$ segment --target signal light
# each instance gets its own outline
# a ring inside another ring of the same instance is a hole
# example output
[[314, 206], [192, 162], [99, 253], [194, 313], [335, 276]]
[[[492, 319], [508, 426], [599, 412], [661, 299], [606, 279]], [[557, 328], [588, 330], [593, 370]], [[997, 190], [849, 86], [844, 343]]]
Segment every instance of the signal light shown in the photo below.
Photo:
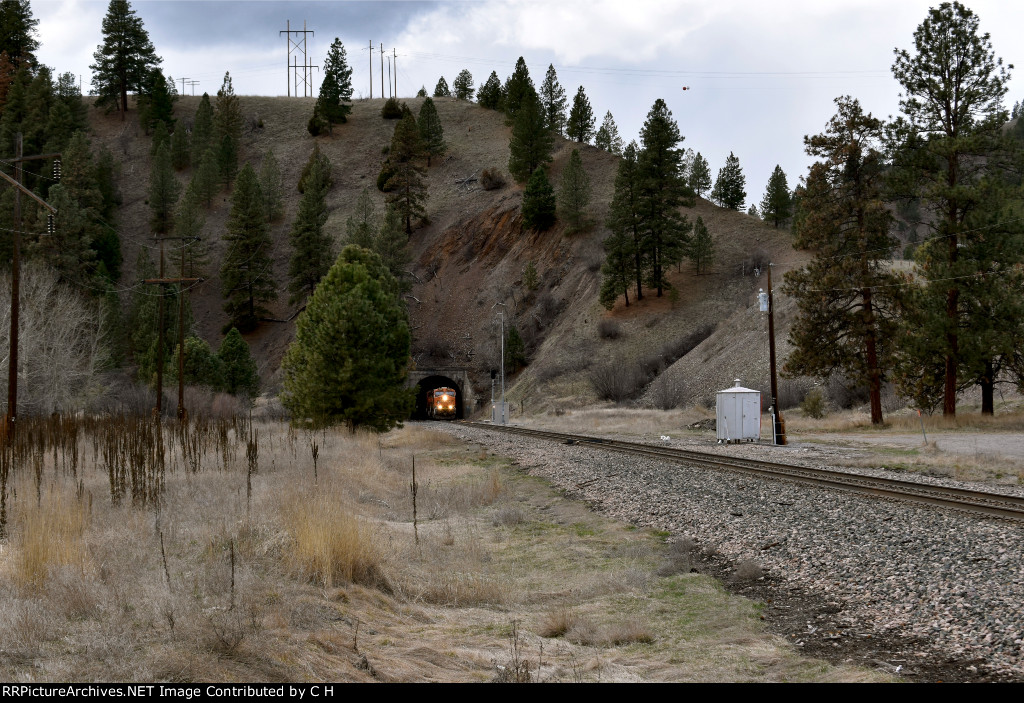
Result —
[[47, 234], [51, 236], [55, 235], [55, 222], [54, 217], [52, 213], [47, 213]]

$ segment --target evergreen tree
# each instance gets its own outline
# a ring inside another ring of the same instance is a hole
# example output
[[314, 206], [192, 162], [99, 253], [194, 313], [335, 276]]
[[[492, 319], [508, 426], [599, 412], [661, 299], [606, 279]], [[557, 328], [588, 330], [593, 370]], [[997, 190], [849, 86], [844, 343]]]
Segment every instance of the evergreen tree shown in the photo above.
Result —
[[553, 144], [553, 134], [547, 127], [545, 117], [536, 94], [531, 92], [522, 102], [522, 108], [518, 109], [513, 124], [510, 145], [509, 171], [516, 180], [521, 183], [527, 181], [536, 170], [546, 166], [551, 160], [551, 151]]
[[979, 35], [979, 19], [971, 10], [956, 2], [933, 7], [914, 33], [915, 53], [897, 49], [892, 72], [904, 91], [899, 105], [903, 113], [891, 127], [893, 141], [898, 144], [890, 182], [897, 195], [906, 198], [918, 197], [929, 214], [923, 219], [932, 236], [918, 251], [919, 270], [929, 282], [923, 295], [912, 300], [925, 303], [917, 308], [921, 333], [930, 350], [923, 360], [942, 359], [943, 414], [955, 416], [960, 368], [974, 364], [963, 356], [969, 349], [963, 330], [972, 326], [967, 316], [972, 309], [961, 301], [964, 288], [961, 282], [981, 273], [975, 265], [985, 258], [972, 256], [972, 249], [992, 247], [1002, 236], [989, 230], [971, 232], [967, 222], [972, 213], [991, 199], [1005, 147], [1002, 130], [1006, 117], [1002, 103], [1010, 73], [995, 56], [988, 33]]
[[482, 84], [477, 93], [477, 100], [479, 105], [488, 109], [499, 110], [503, 109], [503, 101], [502, 86], [496, 72], [492, 71], [486, 82]]
[[567, 232], [572, 233], [582, 230], [587, 226], [586, 209], [590, 200], [591, 189], [589, 178], [583, 166], [582, 160], [577, 149], [572, 149], [569, 161], [562, 174], [558, 195], [561, 219], [567, 223], [568, 227]]
[[443, 155], [447, 151], [447, 146], [444, 140], [443, 128], [434, 103], [432, 99], [427, 97], [421, 106], [417, 122], [422, 146], [427, 158], [427, 168], [431, 163], [431, 157]]
[[463, 69], [457, 76], [452, 85], [455, 97], [460, 100], [472, 100], [475, 91], [472, 74], [467, 69]]
[[417, 91], [416, 96], [418, 98], [423, 98], [428, 97], [428, 94], [426, 90], [425, 86], [421, 86], [421, 88]]
[[617, 126], [611, 112], [607, 111], [602, 123], [595, 136], [595, 146], [598, 148], [618, 156], [622, 156], [623, 142], [618, 132]]
[[[643, 277], [646, 266], [646, 254], [643, 244], [645, 226], [641, 195], [641, 175], [637, 142], [632, 141], [625, 149], [617, 171], [607, 225], [612, 232], [612, 237], [605, 241], [608, 254], [608, 264], [613, 270], [615, 275], [620, 275], [620, 270], [627, 264], [623, 258], [628, 254], [633, 259], [628, 265], [628, 272], [635, 280], [638, 300], [643, 299]], [[607, 292], [624, 290], [627, 283], [615, 284]], [[614, 304], [614, 296], [610, 305], [605, 301], [606, 308]], [[606, 280], [613, 274], [605, 273]]]
[[347, 63], [347, 57], [345, 49], [339, 38], [335, 38], [328, 51], [323, 70], [323, 79], [315, 109], [326, 120], [329, 132], [334, 124], [345, 123], [352, 108], [350, 102], [353, 94], [352, 79], [352, 69]]
[[681, 206], [693, 207], [695, 201], [693, 192], [680, 175], [681, 151], [675, 147], [683, 140], [677, 125], [663, 100], [658, 99], [650, 111], [641, 131], [643, 149], [638, 158], [640, 181], [640, 211], [643, 215], [642, 243], [647, 270], [647, 284], [656, 289], [659, 298], [669, 285], [665, 275], [669, 267], [682, 260], [692, 227], [687, 217], [678, 213]]
[[714, 261], [715, 255], [715, 241], [704, 222], [702, 217], [698, 216], [694, 226], [693, 234], [687, 252], [687, 256], [692, 262], [698, 274], [704, 273]]
[[747, 215], [754, 218], [761, 219], [760, 214], [756, 206], [752, 203], [749, 207], [747, 211]]
[[530, 177], [524, 192], [522, 206], [523, 228], [543, 231], [551, 227], [555, 223], [556, 207], [556, 200], [554, 191], [543, 168], [537, 168]]
[[509, 120], [513, 120], [528, 99], [537, 101], [537, 94], [524, 59], [521, 55], [512, 74], [506, 81], [502, 91], [502, 106]]
[[159, 120], [154, 127], [150, 147], [150, 156], [154, 157], [161, 146], [167, 147], [169, 152], [170, 145], [170, 135], [165, 123]]
[[374, 204], [368, 188], [364, 188], [356, 202], [353, 214], [346, 220], [346, 231], [345, 244], [359, 246], [370, 250], [373, 246], [376, 216]]
[[525, 346], [522, 338], [515, 325], [513, 324], [509, 326], [506, 336], [504, 347], [504, 368], [508, 369], [510, 373], [515, 373], [525, 365], [527, 361]]
[[140, 123], [148, 133], [159, 122], [163, 122], [168, 130], [173, 129], [174, 124], [173, 109], [174, 103], [177, 99], [177, 92], [173, 84], [164, 75], [162, 71], [158, 66], [154, 66], [148, 72], [139, 92], [137, 102]]
[[213, 108], [208, 93], [204, 93], [201, 99], [194, 118], [191, 137], [192, 154], [191, 159], [194, 164], [198, 165], [210, 147], [214, 145]]
[[539, 94], [545, 117], [547, 128], [556, 134], [565, 135], [567, 100], [565, 91], [558, 81], [556, 72], [552, 64], [548, 67], [545, 77], [540, 89]]
[[38, 21], [32, 17], [29, 0], [1, 0], [0, 5], [0, 52], [5, 52], [15, 69], [23, 67], [30, 68], [38, 64], [35, 53], [40, 45], [36, 38]]
[[[138, 369], [138, 379], [147, 384], [152, 383], [157, 369], [158, 347], [160, 326], [158, 309], [160, 294], [149, 286], [141, 286], [134, 289], [129, 305], [128, 345]], [[157, 270], [145, 249], [140, 249], [135, 268], [136, 274], [141, 279], [157, 277]], [[172, 315], [164, 315], [164, 336], [165, 344], [172, 344], [176, 338]], [[165, 346], [165, 359], [173, 350], [173, 346]]]
[[211, 208], [214, 197], [220, 192], [219, 168], [218, 170], [216, 152], [211, 147], [203, 154], [193, 175], [191, 183], [194, 187], [197, 194], [207, 208]]
[[370, 249], [380, 257], [383, 264], [398, 283], [399, 291], [403, 293], [407, 291], [409, 287], [406, 277], [405, 270], [411, 260], [411, 255], [409, 251], [409, 238], [403, 229], [401, 213], [393, 207], [388, 207], [381, 228], [372, 239]]
[[228, 393], [253, 398], [259, 394], [260, 381], [258, 370], [250, 352], [249, 346], [245, 341], [237, 328], [231, 327], [221, 344], [217, 354], [223, 370], [224, 388]]
[[318, 143], [314, 143], [313, 149], [308, 160], [304, 167], [297, 185], [298, 193], [304, 193], [307, 180], [317, 163], [320, 162], [326, 166], [325, 171], [328, 174], [329, 182], [328, 188], [333, 186], [333, 178], [330, 161], [326, 155], [321, 151]]
[[169, 151], [166, 145], [161, 145], [158, 149], [151, 166], [148, 191], [148, 201], [150, 209], [150, 228], [156, 235], [165, 235], [172, 231], [174, 220], [174, 210], [182, 188], [175, 177], [171, 163]]
[[688, 184], [695, 194], [700, 197], [712, 187], [711, 172], [707, 161], [698, 151], [689, 170], [688, 179]]
[[213, 118], [213, 134], [214, 142], [217, 147], [217, 161], [221, 182], [229, 187], [234, 180], [238, 167], [238, 149], [243, 121], [239, 98], [235, 95], [230, 74], [226, 73], [221, 88], [218, 90]]
[[629, 307], [629, 287], [633, 284], [635, 276], [635, 258], [634, 241], [627, 229], [619, 229], [604, 240], [604, 247], [606, 254], [606, 259], [602, 266], [602, 283], [599, 295], [599, 302], [608, 310], [612, 309], [619, 295], [624, 295], [626, 307]]
[[451, 92], [445, 79], [442, 75], [434, 88], [433, 97], [451, 97]]
[[230, 319], [226, 328], [235, 327], [248, 332], [258, 325], [260, 317], [268, 314], [263, 304], [276, 298], [276, 293], [270, 251], [272, 246], [257, 175], [251, 165], [246, 164], [239, 174], [232, 200], [226, 235], [227, 251], [221, 268], [222, 294], [225, 300], [224, 307]]
[[174, 169], [180, 171], [189, 167], [190, 163], [191, 147], [187, 130], [179, 124], [171, 136], [170, 148], [171, 162]]
[[422, 218], [425, 213], [424, 202], [426, 198], [426, 184], [423, 178], [425, 170], [419, 163], [424, 151], [419, 131], [414, 116], [409, 112], [396, 126], [389, 153], [389, 160], [394, 173], [386, 182], [387, 202], [396, 208], [404, 221], [406, 234], [411, 234], [413, 218]]
[[362, 248], [349, 246], [345, 248], [297, 320], [295, 341], [288, 349], [283, 360], [284, 384], [283, 402], [296, 420], [310, 420], [316, 425], [344, 424], [353, 430], [363, 427], [386, 432], [407, 417], [413, 408], [414, 396], [406, 386], [411, 340], [406, 313], [397, 296], [397, 284], [377, 255]]
[[103, 41], [94, 54], [95, 63], [89, 67], [93, 71], [92, 86], [97, 97], [95, 106], [121, 110], [123, 120], [128, 108], [128, 93], [142, 91], [152, 68], [161, 63], [140, 18], [135, 13], [127, 0], [111, 0], [102, 25]]
[[283, 217], [284, 211], [282, 192], [282, 176], [275, 156], [272, 150], [268, 149], [263, 156], [260, 172], [260, 185], [264, 203], [264, 209], [268, 223], [276, 221]]
[[731, 152], [724, 167], [718, 173], [711, 196], [720, 206], [735, 210], [741, 210], [746, 199], [745, 184], [745, 179], [737, 157]]
[[589, 100], [586, 96], [583, 87], [580, 86], [574, 98], [567, 122], [566, 133], [569, 139], [581, 143], [589, 144], [595, 133], [595, 118]]
[[[203, 230], [205, 226], [205, 218], [202, 211], [200, 196], [191, 182], [179, 201], [175, 211], [174, 226], [174, 233], [183, 248], [183, 252], [185, 256], [185, 277], [200, 277], [204, 276], [208, 261], [208, 247], [203, 238]], [[172, 261], [170, 265], [174, 266], [176, 262]]]
[[[184, 379], [186, 385], [206, 387], [212, 390], [217, 391], [224, 389], [226, 385], [224, 364], [218, 355], [214, 353], [206, 341], [196, 336], [186, 336], [185, 341], [185, 357], [183, 361]], [[177, 345], [168, 368], [168, 376], [172, 383], [176, 383], [181, 348]]]
[[780, 225], [792, 216], [792, 201], [785, 174], [778, 164], [770, 177], [765, 194], [762, 200], [760, 212], [765, 222], [770, 222], [778, 229]]
[[846, 96], [836, 100], [839, 109], [823, 134], [805, 138], [806, 153], [820, 159], [809, 168], [802, 205], [805, 216], [794, 231], [796, 247], [813, 250], [815, 257], [806, 267], [786, 274], [784, 291], [796, 299], [799, 315], [789, 334], [793, 350], [785, 367], [789, 372], [826, 378], [838, 370], [856, 384], [869, 390], [873, 424], [882, 423], [881, 388], [892, 368], [896, 325], [898, 277], [892, 273], [886, 261], [898, 241], [889, 234], [891, 216], [881, 198], [885, 165], [880, 148], [883, 122], [863, 112], [858, 102]]
[[324, 229], [328, 216], [326, 196], [330, 186], [330, 164], [325, 158], [315, 160], [307, 177], [297, 215], [289, 236], [292, 252], [289, 267], [289, 289], [292, 294], [289, 300], [290, 304], [302, 303], [311, 295], [319, 282], [330, 268], [334, 258], [332, 238]]
[[535, 265], [533, 261], [528, 261], [526, 265], [524, 266], [522, 274], [522, 284], [528, 292], [532, 292], [536, 290], [539, 284], [539, 276]]

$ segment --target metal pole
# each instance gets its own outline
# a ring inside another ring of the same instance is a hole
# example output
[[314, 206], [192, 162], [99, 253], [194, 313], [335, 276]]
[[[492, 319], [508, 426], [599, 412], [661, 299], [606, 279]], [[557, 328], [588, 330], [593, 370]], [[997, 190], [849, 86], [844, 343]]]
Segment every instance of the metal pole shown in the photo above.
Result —
[[783, 416], [778, 404], [778, 393], [776, 369], [776, 357], [774, 323], [774, 315], [773, 292], [771, 274], [773, 265], [770, 262], [768, 272], [768, 296], [769, 330], [771, 396], [774, 413], [774, 424], [775, 444], [780, 445], [786, 445], [787, 441]]
[[506, 424], [507, 420], [505, 393], [505, 372], [504, 337], [503, 312], [499, 313], [501, 317], [501, 410], [502, 424]]

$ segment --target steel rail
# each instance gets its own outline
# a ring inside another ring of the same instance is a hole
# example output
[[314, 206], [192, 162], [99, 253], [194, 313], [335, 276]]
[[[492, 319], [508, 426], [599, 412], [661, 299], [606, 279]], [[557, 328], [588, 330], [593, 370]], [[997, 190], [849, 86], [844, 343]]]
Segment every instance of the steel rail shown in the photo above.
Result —
[[767, 478], [786, 480], [856, 493], [862, 495], [894, 499], [959, 510], [991, 517], [1024, 522], [1024, 498], [969, 489], [958, 488], [823, 469], [715, 454], [693, 450], [664, 447], [642, 443], [511, 426], [493, 425], [467, 421], [462, 424], [482, 429], [498, 431], [645, 456], [658, 460], [707, 466], [746, 473]]

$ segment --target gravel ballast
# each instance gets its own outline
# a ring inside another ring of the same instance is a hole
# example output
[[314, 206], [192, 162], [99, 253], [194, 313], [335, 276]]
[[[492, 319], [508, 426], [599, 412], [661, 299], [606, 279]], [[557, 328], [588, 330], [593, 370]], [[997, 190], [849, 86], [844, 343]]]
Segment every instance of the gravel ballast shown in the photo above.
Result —
[[[460, 438], [484, 444], [513, 459], [527, 472], [540, 476], [613, 517], [635, 524], [670, 531], [674, 537], [690, 536], [704, 548], [736, 562], [750, 559], [762, 566], [769, 578], [833, 604], [843, 613], [829, 625], [828, 639], [838, 658], [849, 638], [897, 636], [915, 645], [907, 669], [923, 659], [940, 660], [962, 668], [963, 678], [1024, 679], [1024, 529], [1021, 525], [893, 501], [865, 498], [787, 482], [753, 478], [742, 474], [650, 460], [624, 454], [460, 426], [446, 426]], [[808, 634], [821, 635], [814, 622], [807, 623]], [[904, 668], [893, 658], [892, 669]]]

